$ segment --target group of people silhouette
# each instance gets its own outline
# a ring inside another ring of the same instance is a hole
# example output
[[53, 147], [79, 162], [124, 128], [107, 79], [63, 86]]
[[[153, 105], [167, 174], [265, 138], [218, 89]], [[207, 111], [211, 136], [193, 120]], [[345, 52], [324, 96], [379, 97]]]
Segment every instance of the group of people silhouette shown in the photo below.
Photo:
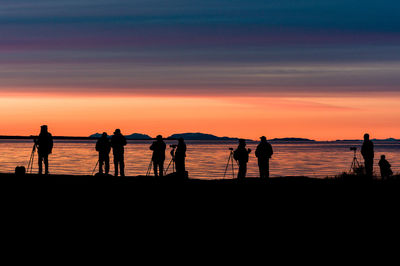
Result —
[[[112, 149], [113, 155], [115, 171], [114, 176], [125, 176], [124, 148], [127, 144], [127, 140], [122, 134], [120, 129], [116, 129], [111, 140], [105, 131], [96, 143], [95, 149], [98, 153], [99, 173], [108, 175], [110, 170], [110, 155]], [[48, 158], [53, 149], [53, 137], [48, 131], [47, 125], [43, 125], [38, 137], [33, 140], [37, 148], [38, 154], [39, 174], [43, 174], [43, 163], [45, 167], [45, 174], [49, 174], [49, 162]], [[273, 154], [272, 144], [268, 143], [266, 136], [262, 136], [255, 152], [258, 162], [259, 171], [261, 179], [269, 179], [269, 161]], [[164, 169], [165, 153], [167, 146], [162, 136], [159, 134], [149, 148], [153, 153], [151, 158], [155, 177], [163, 177]], [[246, 178], [247, 166], [251, 149], [246, 149], [246, 141], [243, 139], [239, 139], [239, 143], [237, 148], [233, 153], [233, 158], [237, 161], [239, 168], [237, 178], [241, 180]], [[186, 172], [185, 165], [186, 152], [187, 148], [183, 138], [178, 138], [178, 145], [171, 145], [172, 148], [171, 155], [176, 167], [176, 174], [184, 176]], [[361, 149], [361, 153], [364, 159], [365, 172], [366, 176], [372, 178], [373, 174], [374, 150], [374, 145], [370, 138], [369, 134], [365, 134], [363, 143]], [[379, 164], [382, 180], [393, 175], [390, 164], [386, 159], [385, 155], [382, 155]]]

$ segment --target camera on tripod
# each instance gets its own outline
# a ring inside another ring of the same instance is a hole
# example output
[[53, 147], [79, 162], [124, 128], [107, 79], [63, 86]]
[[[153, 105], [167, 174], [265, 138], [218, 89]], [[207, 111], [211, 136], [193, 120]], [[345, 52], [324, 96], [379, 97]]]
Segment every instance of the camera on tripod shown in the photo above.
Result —
[[353, 151], [357, 151], [357, 147], [350, 147], [350, 150]]
[[230, 152], [231, 151], [235, 150], [233, 148], [229, 148]]
[[177, 145], [173, 145], [175, 144], [169, 146], [174, 149], [177, 148]]

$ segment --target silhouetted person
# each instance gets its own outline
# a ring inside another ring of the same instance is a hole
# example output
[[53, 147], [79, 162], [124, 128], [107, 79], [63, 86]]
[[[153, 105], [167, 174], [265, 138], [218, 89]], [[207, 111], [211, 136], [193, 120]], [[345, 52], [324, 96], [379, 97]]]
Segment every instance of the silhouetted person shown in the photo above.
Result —
[[187, 150], [186, 145], [183, 138], [179, 138], [177, 148], [175, 152], [175, 159], [176, 171], [178, 175], [185, 175], [185, 166], [186, 148]]
[[374, 150], [374, 146], [370, 138], [369, 134], [365, 134], [364, 137], [364, 141], [361, 149], [361, 153], [364, 159], [365, 164], [365, 168], [367, 177], [372, 177], [373, 175], [373, 170]]
[[381, 155], [381, 158], [379, 162], [380, 169], [382, 180], [387, 179], [394, 174], [392, 172], [390, 163], [386, 160], [385, 155]]
[[152, 159], [153, 163], [154, 173], [156, 177], [161, 176], [162, 178], [163, 174], [163, 170], [164, 166], [165, 156], [166, 145], [161, 135], [156, 136], [156, 141], [154, 141], [150, 147], [150, 150], [154, 151], [153, 152]]
[[124, 146], [128, 144], [127, 143], [126, 139], [121, 133], [120, 129], [116, 129], [111, 139], [111, 145], [113, 149], [115, 172], [115, 174], [116, 178], [118, 175], [118, 170], [120, 170], [120, 174], [121, 176], [125, 176], [124, 167], [125, 169], [124, 160]]
[[257, 147], [255, 154], [258, 159], [258, 163], [260, 176], [261, 179], [268, 179], [269, 177], [269, 160], [273, 154], [273, 150], [271, 144], [267, 142], [267, 140], [265, 136], [260, 137], [261, 141]]
[[45, 175], [49, 174], [49, 168], [48, 157], [50, 153], [51, 155], [53, 148], [53, 139], [52, 135], [48, 132], [48, 128], [47, 125], [43, 125], [42, 127], [41, 125], [41, 131], [37, 139], [35, 139], [35, 143], [37, 146], [38, 152], [38, 156], [39, 174], [41, 175], [43, 170], [42, 169], [42, 164], [44, 161], [45, 169]]
[[240, 139], [239, 142], [238, 148], [234, 151], [234, 158], [237, 162], [238, 160], [239, 168], [238, 174], [237, 178], [241, 180], [244, 179], [245, 179], [247, 170], [247, 165], [249, 158], [249, 154], [251, 151], [250, 149], [246, 149], [246, 144], [244, 139]]
[[97, 141], [96, 146], [96, 151], [98, 151], [99, 155], [99, 173], [103, 175], [103, 166], [105, 163], [105, 174], [109, 174], [110, 164], [110, 160], [109, 156], [111, 149], [111, 145], [110, 141], [106, 132], [104, 132], [99, 140]]

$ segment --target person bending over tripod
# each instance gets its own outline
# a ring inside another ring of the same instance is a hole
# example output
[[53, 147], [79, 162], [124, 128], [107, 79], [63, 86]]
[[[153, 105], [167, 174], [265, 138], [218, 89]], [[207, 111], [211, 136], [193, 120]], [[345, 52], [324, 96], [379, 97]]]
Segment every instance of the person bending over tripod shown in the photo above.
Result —
[[184, 176], [186, 171], [185, 166], [186, 148], [187, 150], [186, 145], [183, 138], [182, 137], [178, 139], [178, 143], [174, 158], [175, 158], [176, 170], [177, 174], [181, 176]]
[[106, 132], [104, 132], [101, 138], [97, 140], [96, 147], [96, 151], [98, 151], [99, 155], [99, 160], [98, 158], [99, 166], [99, 173], [103, 175], [103, 164], [105, 164], [105, 174], [107, 175], [109, 174], [110, 164], [110, 160], [109, 156], [111, 149], [111, 144], [108, 138], [108, 136]]
[[114, 160], [115, 172], [115, 177], [119, 176], [118, 175], [118, 165], [120, 169], [120, 174], [122, 177], [126, 175], [124, 171], [125, 167], [124, 160], [124, 148], [127, 144], [126, 138], [121, 133], [120, 129], [116, 129], [111, 139], [111, 145], [113, 149]]
[[239, 139], [239, 144], [237, 149], [235, 150], [233, 155], [235, 160], [238, 161], [239, 167], [238, 176], [236, 177], [240, 180], [245, 179], [247, 170], [247, 165], [249, 158], [249, 154], [251, 151], [251, 149], [246, 149], [246, 144], [244, 139]]
[[38, 157], [39, 175], [41, 175], [43, 170], [42, 169], [42, 165], [44, 161], [45, 169], [45, 174], [47, 175], [49, 174], [49, 170], [48, 155], [52, 153], [53, 145], [53, 139], [52, 135], [48, 132], [48, 128], [46, 124], [41, 126], [41, 131], [37, 139], [34, 140], [36, 147], [37, 145], [38, 153]]
[[154, 173], [156, 177], [161, 176], [162, 178], [163, 174], [163, 170], [165, 158], [165, 155], [166, 145], [161, 135], [156, 136], [156, 141], [154, 141], [150, 147], [150, 148], [153, 152], [152, 158], [153, 164]]

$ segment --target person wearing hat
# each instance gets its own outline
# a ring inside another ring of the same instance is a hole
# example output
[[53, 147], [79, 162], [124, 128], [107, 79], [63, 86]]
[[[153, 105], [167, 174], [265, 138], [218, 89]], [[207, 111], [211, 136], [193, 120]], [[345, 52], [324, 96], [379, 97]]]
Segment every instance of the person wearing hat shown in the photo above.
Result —
[[115, 173], [115, 177], [119, 176], [118, 175], [118, 170], [120, 170], [120, 174], [121, 176], [125, 176], [124, 167], [125, 169], [124, 158], [124, 148], [127, 144], [126, 138], [123, 136], [120, 129], [116, 129], [111, 139], [111, 146], [113, 150], [114, 159]]
[[108, 138], [108, 136], [106, 132], [104, 132], [101, 137], [97, 142], [96, 145], [96, 151], [98, 151], [99, 155], [99, 173], [103, 175], [103, 165], [105, 165], [105, 174], [107, 175], [109, 174], [110, 162], [109, 156], [111, 149], [111, 144]]
[[176, 151], [174, 156], [175, 160], [176, 167], [176, 171], [179, 176], [184, 176], [186, 171], [185, 166], [186, 148], [187, 150], [186, 145], [184, 140], [181, 136], [178, 140], [178, 143]]
[[366, 176], [369, 178], [372, 178], [373, 174], [374, 151], [374, 145], [372, 141], [370, 139], [370, 135], [366, 133], [364, 136], [364, 141], [362, 145], [361, 152], [362, 155], [364, 159], [365, 163]]
[[160, 176], [161, 178], [163, 175], [163, 170], [164, 166], [165, 156], [166, 145], [161, 135], [156, 136], [156, 141], [154, 141], [150, 147], [150, 148], [153, 152], [152, 158], [154, 173], [156, 177]]
[[271, 144], [267, 142], [267, 140], [265, 136], [260, 137], [261, 141], [257, 147], [255, 154], [258, 159], [258, 163], [260, 176], [261, 179], [268, 179], [269, 177], [269, 160], [272, 156], [273, 154], [273, 150]]
[[45, 174], [48, 175], [49, 173], [49, 168], [48, 157], [50, 153], [51, 155], [53, 148], [53, 139], [52, 135], [48, 132], [48, 128], [46, 124], [41, 126], [41, 131], [37, 139], [34, 140], [38, 150], [38, 156], [39, 174], [41, 175], [43, 170], [42, 169], [42, 165], [44, 161], [45, 169]]
[[251, 149], [246, 149], [246, 143], [244, 139], [239, 139], [239, 143], [238, 147], [234, 152], [234, 158], [238, 163], [239, 165], [239, 169], [237, 178], [240, 180], [245, 179], [247, 171], [247, 165], [249, 158], [249, 154], [251, 151]]

